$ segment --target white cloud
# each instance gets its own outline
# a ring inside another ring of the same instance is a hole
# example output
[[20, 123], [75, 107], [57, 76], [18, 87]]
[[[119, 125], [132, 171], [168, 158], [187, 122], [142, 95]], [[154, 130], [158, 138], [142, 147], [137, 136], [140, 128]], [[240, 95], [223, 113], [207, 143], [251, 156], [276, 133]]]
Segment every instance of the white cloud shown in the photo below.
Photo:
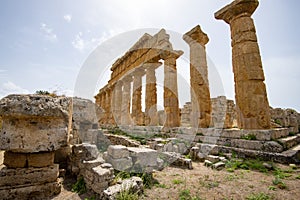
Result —
[[72, 15], [68, 14], [66, 15], [63, 16], [63, 17], [66, 22], [70, 23], [72, 19]]
[[[101, 43], [110, 38], [122, 32], [121, 29], [117, 29], [119, 30], [110, 30], [107, 32], [103, 32], [102, 36], [100, 37], [89, 37], [91, 38], [84, 37], [82, 32], [79, 32], [79, 33], [75, 35], [75, 39], [72, 42], [72, 46], [76, 49], [82, 52], [86, 51], [90, 51], [95, 48]], [[91, 32], [89, 29], [86, 33], [91, 34]]]
[[40, 29], [42, 32], [46, 40], [48, 40], [52, 42], [58, 41], [57, 40], [57, 35], [52, 31], [54, 30], [47, 25], [48, 24], [42, 23], [41, 22]]
[[8, 82], [3, 83], [1, 87], [0, 88], [0, 98], [1, 98], [10, 94], [28, 94], [29, 92], [28, 90], [21, 87], [17, 85], [12, 82], [8, 81]]

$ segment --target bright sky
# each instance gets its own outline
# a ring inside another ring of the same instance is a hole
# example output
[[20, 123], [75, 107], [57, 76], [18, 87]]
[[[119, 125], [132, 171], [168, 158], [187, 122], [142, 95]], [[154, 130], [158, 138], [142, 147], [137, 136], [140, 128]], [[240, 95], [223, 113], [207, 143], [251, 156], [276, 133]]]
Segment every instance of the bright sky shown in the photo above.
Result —
[[[185, 33], [198, 24], [208, 35], [210, 40], [207, 46], [207, 53], [210, 60], [209, 74], [219, 74], [217, 81], [210, 77], [210, 83], [213, 97], [225, 93], [229, 99], [234, 99], [234, 87], [231, 63], [230, 28], [225, 22], [214, 19], [214, 13], [232, 1], [228, 0], [105, 0], [53, 0], [49, 1], [29, 0], [24, 1], [16, 0], [2, 0], [0, 10], [0, 98], [10, 93], [33, 93], [38, 90], [57, 90], [61, 94], [72, 95], [78, 79], [84, 71], [82, 67], [88, 64], [94, 49], [99, 45], [103, 47], [109, 47], [108, 42], [121, 45], [112, 55], [120, 56], [147, 30], [152, 34], [164, 27], [171, 36], [171, 40], [176, 50], [182, 49], [186, 52], [178, 62], [179, 78], [186, 75], [188, 56], [188, 46], [180, 40], [181, 34]], [[265, 74], [269, 102], [272, 107], [293, 108], [300, 111], [300, 86], [299, 82], [300, 72], [300, 21], [300, 0], [261, 0], [260, 5], [253, 16], [255, 21]], [[109, 65], [118, 57], [113, 57], [105, 63], [97, 63], [97, 73], [89, 72], [99, 75], [97, 84], [91, 89], [93, 92], [81, 95], [90, 98], [106, 82], [109, 75]], [[179, 85], [181, 104], [188, 100], [183, 91], [189, 91], [184, 83]], [[98, 54], [101, 58], [102, 53], [108, 53], [113, 50], [109, 48], [103, 49]]]

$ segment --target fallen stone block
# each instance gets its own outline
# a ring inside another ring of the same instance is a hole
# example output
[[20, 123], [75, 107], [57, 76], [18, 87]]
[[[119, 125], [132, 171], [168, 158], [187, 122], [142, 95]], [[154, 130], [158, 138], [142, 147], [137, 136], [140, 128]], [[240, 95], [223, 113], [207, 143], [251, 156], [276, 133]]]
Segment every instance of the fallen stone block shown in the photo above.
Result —
[[145, 167], [150, 166], [154, 167], [157, 165], [157, 161], [158, 155], [157, 151], [151, 149], [145, 148], [128, 147], [129, 153], [130, 153], [130, 157], [132, 157], [134, 164], [138, 164], [142, 167]]
[[115, 198], [120, 192], [129, 190], [130, 192], [140, 194], [143, 192], [143, 182], [141, 178], [139, 177], [132, 177], [129, 179], [123, 180], [121, 184], [118, 184], [111, 186], [105, 190], [104, 189], [103, 195], [103, 199], [112, 200], [116, 199]]
[[208, 160], [212, 162], [212, 163], [216, 163], [216, 162], [220, 161], [220, 160], [219, 156], [209, 155], [206, 157], [206, 160]]
[[225, 163], [220, 161], [221, 162], [214, 163], [212, 166], [213, 169], [221, 170], [222, 169], [225, 167]]
[[212, 166], [213, 163], [211, 161], [207, 160], [204, 161], [204, 166], [208, 167]]
[[115, 159], [117, 159], [124, 158], [129, 156], [129, 152], [127, 148], [128, 147], [126, 147], [122, 145], [110, 145], [107, 150], [108, 155]]

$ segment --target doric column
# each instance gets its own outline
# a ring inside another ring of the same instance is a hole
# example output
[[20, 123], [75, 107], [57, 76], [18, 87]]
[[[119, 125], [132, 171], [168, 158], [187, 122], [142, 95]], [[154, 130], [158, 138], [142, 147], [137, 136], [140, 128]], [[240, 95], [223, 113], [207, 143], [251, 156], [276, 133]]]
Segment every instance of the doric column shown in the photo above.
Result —
[[184, 35], [183, 38], [190, 46], [190, 76], [191, 92], [192, 114], [191, 112], [192, 126], [194, 127], [209, 128], [211, 121], [211, 103], [209, 86], [208, 75], [208, 70], [206, 56], [206, 51], [205, 46], [209, 40], [208, 36], [202, 31], [199, 25], [198, 25]]
[[133, 73], [134, 78], [133, 79], [133, 87], [132, 106], [132, 118], [135, 125], [143, 125], [144, 121], [143, 119], [142, 104], [142, 77], [145, 73], [145, 70], [141, 68], [137, 68]]
[[131, 125], [130, 105], [131, 99], [131, 83], [132, 79], [131, 75], [128, 75], [122, 79], [123, 85], [122, 105], [122, 109], [121, 124], [124, 125]]
[[113, 93], [113, 111], [112, 109], [114, 119], [116, 123], [117, 124], [121, 124], [121, 120], [122, 106], [122, 87], [123, 85], [121, 80], [120, 80], [116, 82], [115, 85]]
[[179, 127], [180, 125], [180, 113], [178, 99], [178, 91], [177, 78], [176, 59], [184, 53], [181, 51], [174, 51], [169, 53], [170, 54], [165, 57], [164, 58], [164, 108], [166, 116], [166, 120], [164, 126], [166, 128]]
[[149, 63], [144, 63], [143, 66], [146, 70], [146, 86], [145, 105], [145, 125], [156, 126], [158, 125], [157, 103], [157, 93], [156, 82], [155, 69], [161, 65], [163, 63], [157, 62], [147, 62]]
[[244, 129], [270, 129], [270, 118], [269, 105], [267, 97], [264, 74], [262, 64], [254, 23], [251, 17], [258, 5], [258, 0], [235, 0], [234, 2], [215, 13], [215, 18], [223, 20], [230, 25], [231, 30], [232, 48], [232, 58], [235, 86], [235, 96], [237, 108], [238, 122], [238, 127]]

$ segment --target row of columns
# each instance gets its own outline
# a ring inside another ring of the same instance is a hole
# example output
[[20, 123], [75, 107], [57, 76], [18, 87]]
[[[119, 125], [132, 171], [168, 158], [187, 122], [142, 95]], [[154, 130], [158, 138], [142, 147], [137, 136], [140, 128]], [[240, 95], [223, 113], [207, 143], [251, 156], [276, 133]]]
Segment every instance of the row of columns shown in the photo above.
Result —
[[[157, 88], [155, 70], [163, 63], [156, 61], [150, 61], [137, 68], [132, 72], [116, 82], [111, 86], [107, 86], [100, 90], [99, 94], [96, 97], [96, 103], [102, 107], [105, 112], [100, 123], [104, 124], [111, 123], [119, 125], [136, 125], [157, 126], [159, 122], [157, 108]], [[180, 112], [178, 100], [177, 72], [176, 61], [184, 52], [181, 51], [176, 51], [172, 52], [168, 52], [164, 58], [164, 100], [165, 120], [164, 127], [172, 128], [180, 126]], [[145, 113], [142, 112], [142, 76], [146, 76], [145, 107]], [[132, 113], [129, 111], [132, 105]], [[131, 83], [133, 83], [133, 87], [131, 89]]]

